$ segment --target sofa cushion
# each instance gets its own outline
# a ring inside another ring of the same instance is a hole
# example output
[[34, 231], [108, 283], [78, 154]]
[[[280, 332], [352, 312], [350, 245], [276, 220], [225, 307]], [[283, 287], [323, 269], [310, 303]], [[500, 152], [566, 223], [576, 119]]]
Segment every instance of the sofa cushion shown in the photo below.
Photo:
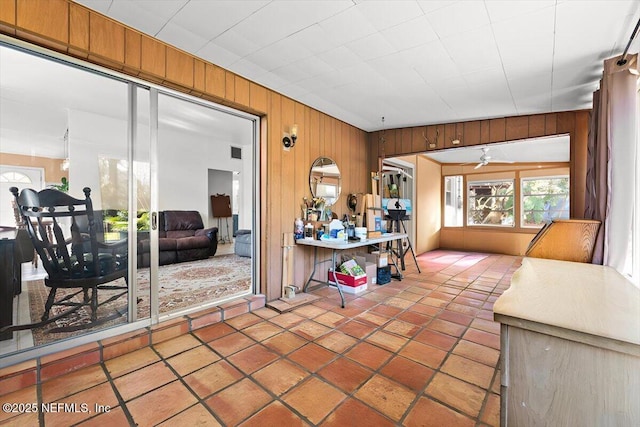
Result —
[[166, 236], [167, 238], [178, 239], [184, 238], [191, 237], [195, 235], [195, 231], [193, 230], [176, 230], [172, 231], [166, 231]]
[[[175, 251], [177, 248], [177, 240], [169, 238], [159, 238], [159, 251]], [[146, 239], [147, 240], [141, 240], [138, 244], [138, 253], [146, 253], [150, 252], [150, 240]]]
[[180, 251], [184, 250], [193, 249], [204, 248], [208, 249], [210, 245], [210, 240], [205, 236], [195, 236], [193, 237], [187, 237], [179, 239], [176, 239], [176, 250]]
[[164, 211], [164, 231], [191, 230], [203, 229], [204, 225], [200, 213], [197, 211]]
[[193, 249], [182, 250], [176, 252], [176, 262], [185, 262], [194, 260], [205, 259], [209, 257], [209, 248], [195, 248]]

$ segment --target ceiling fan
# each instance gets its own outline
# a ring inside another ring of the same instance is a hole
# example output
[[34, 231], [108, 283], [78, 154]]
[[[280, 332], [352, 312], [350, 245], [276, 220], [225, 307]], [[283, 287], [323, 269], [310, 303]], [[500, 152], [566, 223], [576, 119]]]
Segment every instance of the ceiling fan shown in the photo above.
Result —
[[481, 150], [482, 150], [482, 154], [480, 157], [480, 162], [473, 168], [476, 169], [487, 165], [491, 162], [492, 163], [514, 163], [514, 161], [500, 160], [492, 160], [492, 155], [491, 157], [488, 153], [490, 148], [488, 147], [482, 147]]

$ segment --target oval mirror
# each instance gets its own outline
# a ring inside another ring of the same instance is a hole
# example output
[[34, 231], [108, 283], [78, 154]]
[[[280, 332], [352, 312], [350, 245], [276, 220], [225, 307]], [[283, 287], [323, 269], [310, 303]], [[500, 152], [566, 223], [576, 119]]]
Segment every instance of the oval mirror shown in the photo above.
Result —
[[313, 163], [310, 171], [309, 180], [311, 194], [315, 198], [324, 198], [326, 207], [334, 205], [340, 195], [341, 189], [341, 177], [339, 169], [335, 161], [329, 158], [323, 157], [319, 157]]

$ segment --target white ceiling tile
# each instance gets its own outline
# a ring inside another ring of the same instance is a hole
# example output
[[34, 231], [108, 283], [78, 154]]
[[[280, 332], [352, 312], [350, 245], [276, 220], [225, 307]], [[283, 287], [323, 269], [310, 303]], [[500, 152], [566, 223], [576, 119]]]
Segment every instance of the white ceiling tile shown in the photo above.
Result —
[[427, 17], [433, 28], [440, 38], [443, 38], [463, 33], [483, 27], [489, 24], [489, 19], [483, 2], [477, 1], [460, 1], [427, 13]]
[[293, 62], [297, 62], [313, 54], [303, 46], [292, 42], [289, 38], [286, 38], [263, 48], [247, 56], [247, 58], [255, 62], [263, 64], [263, 67], [268, 70], [272, 70]]
[[310, 76], [315, 76], [328, 73], [334, 71], [335, 69], [327, 64], [327, 63], [318, 58], [313, 56], [310, 56], [306, 58], [298, 61], [295, 63], [305, 72]]
[[[588, 55], [592, 61], [599, 62], [608, 57], [621, 53], [629, 39], [631, 28], [625, 28], [622, 24], [621, 16], [626, 15], [633, 2], [603, 1], [575, 2], [570, 1], [559, 4], [557, 8], [556, 21], [556, 43], [555, 47], [556, 59], [561, 62], [566, 61], [579, 60]], [[635, 1], [635, 7], [637, 11], [639, 2]]]
[[279, 88], [288, 84], [286, 80], [276, 75], [271, 72], [268, 72], [260, 77], [260, 83], [266, 87], [276, 90], [280, 89]]
[[423, 15], [423, 11], [415, 1], [407, 1], [395, 0], [393, 1], [372, 1], [359, 3], [356, 8], [362, 13], [377, 30], [383, 30], [387, 28], [392, 27]]
[[[554, 0], [520, 0], [516, 1], [510, 0], [493, 0], [484, 2], [489, 15], [490, 20], [494, 23], [517, 18], [522, 18], [523, 15], [528, 15], [536, 11], [547, 8], [553, 11], [556, 1]], [[528, 17], [527, 19], [520, 19], [520, 22], [527, 24]]]
[[453, 2], [450, 0], [421, 0], [417, 2], [425, 14], [430, 12], [450, 6]]
[[449, 55], [460, 70], [465, 70], [470, 71], [498, 66], [500, 65], [500, 59], [499, 55], [491, 27], [487, 26], [443, 39], [442, 43]]
[[592, 97], [588, 96], [591, 92], [590, 89], [585, 90], [579, 86], [574, 88], [570, 88], [564, 89], [558, 93], [554, 93], [552, 100], [552, 111], [563, 111], [577, 109], [588, 109], [592, 107]]
[[335, 76], [336, 72], [334, 70], [333, 72], [320, 75], [316, 75], [312, 77], [300, 81], [296, 84], [303, 88], [308, 92], [316, 93], [324, 91], [328, 89], [339, 85], [335, 80]]
[[249, 16], [233, 28], [242, 33], [244, 37], [258, 41], [261, 46], [266, 46], [334, 15], [352, 6], [350, 1], [344, 0], [327, 2], [317, 1], [273, 1]]
[[341, 46], [334, 49], [318, 54], [318, 57], [334, 68], [340, 68], [349, 67], [361, 61], [355, 53], [349, 49], [343, 46]]
[[553, 75], [553, 87], [554, 95], [557, 90], [564, 88], [572, 88], [589, 84], [597, 84], [602, 76], [602, 66], [598, 65], [590, 69], [586, 68], [578, 69], [570, 64], [554, 70]]
[[207, 44], [208, 40], [190, 31], [183, 27], [177, 25], [170, 21], [159, 32], [156, 37], [159, 39], [188, 52], [196, 52]]
[[251, 80], [258, 80], [260, 76], [265, 74], [269, 71], [261, 67], [246, 58], [243, 58], [233, 63], [232, 68], [234, 72], [242, 76]]
[[370, 35], [348, 43], [345, 45], [364, 61], [393, 53], [395, 50], [391, 44], [379, 33], [375, 33]]
[[216, 44], [241, 57], [243, 57], [257, 51], [264, 46], [260, 41], [245, 37], [236, 27], [220, 35], [213, 40]]
[[428, 83], [434, 85], [438, 84], [443, 81], [460, 75], [460, 70], [453, 61], [444, 47], [440, 40], [412, 49], [407, 53], [417, 59], [414, 64], [414, 68], [423, 78]]
[[461, 78], [465, 80], [470, 87], [481, 86], [489, 86], [495, 84], [504, 84], [506, 80], [503, 68], [501, 67], [493, 67], [489, 68], [486, 68], [471, 72], [462, 74]]
[[309, 51], [315, 54], [320, 54], [329, 51], [339, 46], [335, 43], [333, 41], [322, 27], [318, 24], [314, 24], [289, 36], [286, 40], [301, 46], [305, 48]]
[[436, 40], [438, 37], [428, 20], [424, 15], [402, 24], [387, 29], [381, 32], [387, 40], [398, 50], [404, 50], [429, 42]]
[[376, 32], [375, 27], [358, 11], [356, 7], [352, 7], [344, 11], [321, 22], [320, 26], [328, 35], [331, 42], [337, 45], [341, 45], [366, 36]]
[[279, 88], [279, 92], [293, 99], [297, 99], [300, 96], [310, 91], [306, 88], [295, 84], [289, 84]]
[[208, 40], [210, 40], [231, 28], [242, 20], [247, 16], [255, 12], [269, 3], [268, 1], [253, 0], [249, 1], [226, 0], [206, 1], [190, 1], [172, 18], [172, 22], [182, 26]]
[[359, 76], [351, 71], [356, 69], [356, 66], [346, 67], [347, 68], [338, 69], [332, 72], [326, 73], [313, 77], [318, 80], [317, 86], [322, 86], [331, 87], [331, 88], [344, 85], [352, 82], [357, 80]]
[[209, 42], [202, 48], [196, 52], [199, 57], [208, 61], [214, 64], [224, 67], [228, 67], [242, 57], [220, 46], [213, 42]]
[[170, 18], [187, 3], [188, 0], [167, 0], [160, 2], [152, 0], [114, 0], [109, 10], [109, 16], [143, 32], [150, 35], [155, 36]]
[[537, 74], [535, 77], [528, 77], [508, 80], [509, 86], [513, 95], [516, 100], [526, 97], [530, 97], [535, 95], [544, 94], [550, 99], [550, 94], [552, 82], [552, 73], [549, 71]]
[[274, 74], [282, 78], [291, 83], [295, 83], [310, 77], [303, 69], [296, 64], [292, 63], [282, 67], [277, 68], [271, 71]]
[[553, 8], [546, 8], [526, 15], [526, 19], [510, 19], [491, 24], [501, 58], [507, 65], [515, 62], [528, 64], [535, 63], [543, 63], [546, 70], [551, 64], [554, 50], [555, 12]]
[[550, 71], [538, 74], [534, 77], [528, 77], [517, 79], [509, 79], [509, 86], [515, 103], [517, 107], [518, 111], [530, 111], [533, 113], [545, 111], [551, 111], [551, 95], [552, 75]]

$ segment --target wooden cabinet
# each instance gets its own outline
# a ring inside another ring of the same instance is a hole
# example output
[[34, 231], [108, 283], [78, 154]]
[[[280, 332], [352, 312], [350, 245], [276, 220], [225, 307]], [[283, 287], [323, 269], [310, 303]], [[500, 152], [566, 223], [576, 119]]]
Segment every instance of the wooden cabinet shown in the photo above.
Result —
[[587, 263], [591, 262], [595, 242], [601, 221], [577, 219], [571, 220], [555, 220], [542, 228], [531, 242], [525, 254], [527, 257], [551, 259]]
[[613, 269], [604, 266], [543, 259], [524, 258], [522, 267], [513, 275], [511, 286], [494, 304], [494, 318], [501, 323], [501, 426], [640, 426], [640, 290]]

